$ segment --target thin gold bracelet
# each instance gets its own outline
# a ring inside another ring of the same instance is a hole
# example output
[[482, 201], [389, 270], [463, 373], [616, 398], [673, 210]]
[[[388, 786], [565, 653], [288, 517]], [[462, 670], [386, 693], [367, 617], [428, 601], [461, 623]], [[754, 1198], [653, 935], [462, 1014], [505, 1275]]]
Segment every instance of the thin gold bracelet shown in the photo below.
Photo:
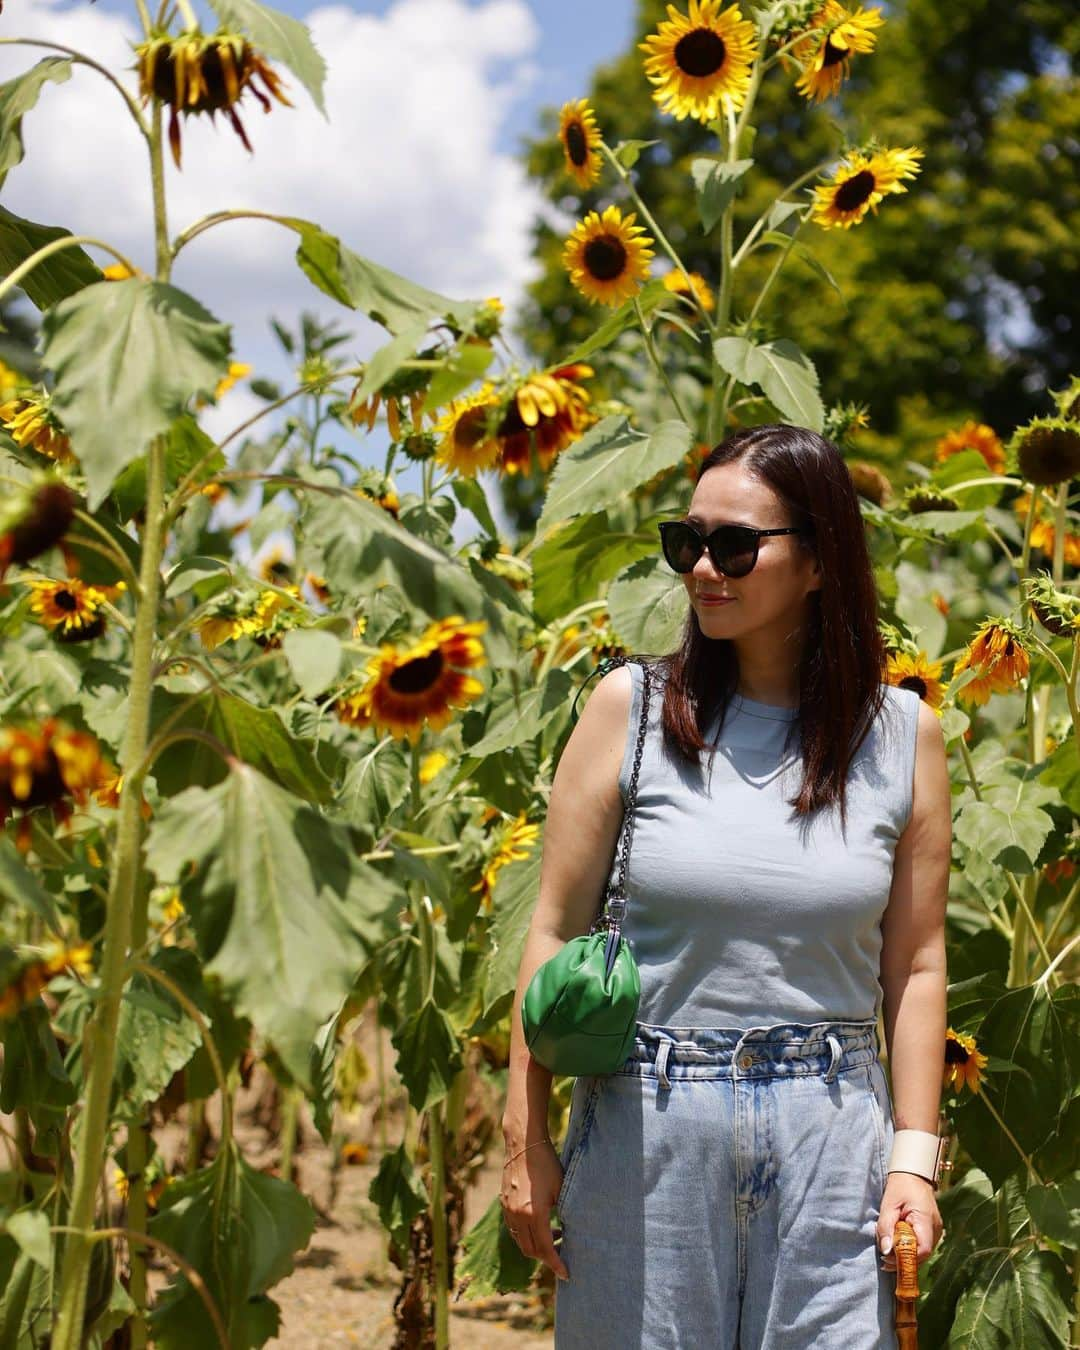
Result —
[[518, 1156], [530, 1148], [542, 1143], [552, 1143], [551, 1139], [546, 1138], [533, 1142], [532, 1144], [526, 1145], [523, 1149], [519, 1150], [504, 1162], [503, 1167], [505, 1167]]

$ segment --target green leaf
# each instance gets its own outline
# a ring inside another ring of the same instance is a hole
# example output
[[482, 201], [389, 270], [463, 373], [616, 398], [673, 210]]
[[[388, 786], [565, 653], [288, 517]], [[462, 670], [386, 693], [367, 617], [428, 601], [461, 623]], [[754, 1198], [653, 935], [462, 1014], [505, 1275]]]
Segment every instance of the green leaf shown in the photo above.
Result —
[[659, 539], [640, 532], [633, 533], [621, 532], [613, 528], [605, 511], [573, 519], [548, 535], [532, 554], [534, 568], [533, 605], [535, 619], [542, 624], [549, 623], [576, 608], [581, 602], [582, 594], [597, 594], [601, 586], [631, 563], [659, 551]]
[[1080, 1249], [1080, 1177], [1072, 1176], [1058, 1185], [1043, 1186], [1037, 1185], [1030, 1187], [1027, 1192], [1028, 1208], [1039, 1230], [1047, 1236], [1074, 1250]]
[[460, 1041], [445, 1012], [431, 1000], [426, 1000], [418, 1010], [407, 1017], [392, 1035], [392, 1043], [398, 1052], [397, 1069], [407, 1089], [410, 1102], [416, 1111], [423, 1112], [446, 1097], [454, 1078], [463, 1067]]
[[465, 343], [459, 345], [451, 354], [443, 369], [435, 373], [425, 397], [424, 408], [430, 412], [448, 403], [482, 376], [495, 356], [494, 347], [485, 343]]
[[378, 1206], [380, 1222], [401, 1254], [409, 1251], [409, 1232], [414, 1219], [426, 1210], [429, 1202], [422, 1181], [403, 1142], [395, 1149], [384, 1154], [380, 1160], [378, 1170], [369, 1187], [368, 1196]]
[[328, 688], [337, 678], [341, 662], [342, 648], [339, 640], [333, 633], [317, 629], [298, 629], [289, 631], [283, 636], [282, 647], [290, 668], [301, 690], [307, 698], [314, 697]]
[[[103, 273], [82, 248], [69, 246], [38, 263], [21, 281], [21, 288], [33, 304], [43, 311], [85, 287], [102, 280]], [[54, 239], [72, 236], [72, 231], [61, 227], [38, 224], [20, 217], [0, 205], [0, 271], [8, 275], [24, 261]]]
[[1011, 1350], [1015, 1347], [1044, 1347], [1048, 1350], [1067, 1344], [1072, 1291], [1068, 1268], [1058, 1254], [1025, 1246], [1016, 1251], [992, 1250], [973, 1259], [968, 1266], [969, 1284], [958, 1300], [949, 1345], [963, 1346], [971, 1350]]
[[4, 1066], [0, 1086], [0, 1112], [9, 1113], [21, 1106], [28, 1110], [36, 1131], [35, 1151], [45, 1156], [56, 1157], [66, 1121], [66, 1109], [76, 1100], [77, 1092], [63, 1065], [45, 1006], [40, 999], [22, 1008], [15, 1017], [0, 1020], [0, 1036], [4, 1049]]
[[35, 914], [57, 935], [61, 932], [60, 918], [52, 897], [41, 884], [37, 876], [23, 861], [18, 851], [8, 837], [0, 837], [0, 897]]
[[212, 577], [231, 577], [231, 570], [227, 561], [217, 558], [192, 555], [180, 560], [167, 574], [164, 591], [165, 597], [170, 599], [187, 593], [200, 582]]
[[[188, 1063], [202, 1042], [201, 1030], [164, 987], [138, 972], [127, 985], [122, 999], [116, 1038], [116, 1093], [111, 1112], [118, 1120], [134, 1121], [143, 1105], [156, 1101], [164, 1092], [174, 1074]], [[158, 951], [149, 961], [198, 1005], [202, 984], [198, 961], [194, 953], [178, 947], [167, 947]]]
[[483, 1000], [483, 1015], [496, 1003], [515, 990], [525, 938], [538, 893], [543, 839], [541, 832], [527, 858], [510, 862], [498, 870], [492, 894], [492, 923], [489, 931], [492, 953], [487, 969]]
[[644, 150], [660, 143], [656, 140], [645, 140], [631, 139], [618, 142], [612, 153], [622, 167], [628, 170], [634, 167], [643, 150]]
[[[197, 464], [202, 465], [195, 481], [201, 483], [226, 467], [224, 453], [215, 447], [215, 443], [202, 429], [191, 413], [185, 413], [169, 427], [165, 458], [165, 481], [167, 489], [173, 489]], [[147, 455], [143, 453], [120, 474], [113, 485], [111, 494], [117, 505], [122, 520], [128, 520], [146, 504]]]
[[71, 434], [72, 446], [87, 476], [89, 509], [96, 509], [123, 468], [145, 453], [151, 438], [166, 431], [184, 411], [184, 400], [195, 394], [211, 395], [219, 378], [226, 373], [230, 348], [230, 326], [218, 323], [196, 300], [167, 283], [135, 278], [90, 284], [51, 308], [43, 317], [43, 363], [56, 373], [53, 407]]
[[43, 59], [28, 71], [0, 85], [0, 187], [11, 169], [21, 162], [24, 156], [24, 147], [21, 134], [21, 120], [24, 114], [35, 107], [45, 82], [64, 83], [71, 77], [72, 58], [51, 56]]
[[[292, 1272], [295, 1254], [306, 1247], [314, 1229], [314, 1212], [309, 1201], [290, 1183], [257, 1171], [247, 1164], [231, 1139], [208, 1168], [175, 1181], [163, 1194], [159, 1213], [149, 1220], [149, 1233], [175, 1249], [200, 1273], [224, 1321], [233, 1350], [261, 1346], [278, 1329], [278, 1307], [264, 1292]], [[217, 1345], [216, 1333], [202, 1300], [184, 1276], [178, 1276], [158, 1299], [149, 1318], [159, 1350], [189, 1350], [192, 1345]]]
[[147, 863], [163, 883], [184, 878], [189, 861], [198, 865], [198, 880], [185, 883], [184, 900], [191, 913], [207, 973], [219, 976], [237, 1011], [271, 1042], [295, 1080], [310, 1094], [310, 1047], [317, 1032], [349, 994], [354, 976], [396, 920], [396, 887], [358, 858], [348, 831], [246, 765], [235, 762], [225, 781], [210, 789], [190, 788], [165, 803], [155, 815], [146, 843]]
[[688, 599], [683, 580], [671, 571], [660, 553], [658, 537], [656, 555], [641, 558], [622, 570], [611, 583], [605, 598], [613, 627], [623, 645], [634, 651], [662, 652], [676, 648], [687, 613]]
[[751, 159], [743, 159], [730, 162], [699, 158], [691, 163], [691, 172], [698, 195], [698, 207], [704, 233], [708, 235], [739, 191], [741, 179], [755, 162]]
[[[609, 318], [602, 324], [566, 358], [565, 365], [585, 361], [598, 350], [606, 349], [623, 331], [637, 323], [637, 311], [632, 297], [615, 309]], [[663, 283], [662, 279], [656, 278], [645, 283], [636, 296], [637, 304], [646, 317], [666, 304], [677, 305], [678, 301]]]
[[820, 433], [824, 424], [824, 409], [818, 390], [818, 374], [809, 358], [789, 339], [780, 339], [764, 345], [755, 345], [741, 337], [724, 337], [714, 342], [714, 351], [718, 365], [742, 384], [760, 388], [782, 416], [794, 425], [801, 425]]
[[1053, 819], [1042, 807], [1056, 803], [1059, 794], [1047, 783], [1044, 769], [1034, 776], [1024, 761], [1009, 759], [998, 763], [981, 784], [981, 800], [968, 800], [956, 816], [954, 830], [956, 839], [975, 855], [991, 863], [1025, 875], [1031, 874], [1044, 844], [1053, 827]]
[[476, 479], [456, 477], [451, 480], [449, 486], [460, 506], [471, 512], [488, 535], [493, 538], [497, 538], [499, 534], [498, 528], [494, 520], [484, 489]]
[[557, 458], [536, 532], [542, 535], [556, 522], [601, 511], [610, 505], [614, 495], [631, 490], [660, 472], [679, 463], [689, 451], [692, 438], [690, 429], [680, 420], [661, 422], [649, 434], [633, 429], [624, 415], [614, 415], [603, 419]]
[[326, 63], [314, 44], [308, 27], [289, 15], [252, 0], [207, 0], [224, 27], [237, 31], [248, 37], [261, 55], [282, 63], [300, 80], [321, 112], [326, 116], [323, 89], [326, 73]]
[[492, 687], [487, 721], [482, 738], [467, 747], [471, 756], [482, 757], [534, 740], [555, 716], [566, 709], [567, 701], [573, 691], [573, 683], [569, 674], [564, 670], [552, 668], [540, 686], [523, 686], [519, 672], [512, 671], [499, 677]]
[[791, 250], [792, 254], [804, 262], [836, 292], [842, 303], [843, 309], [847, 309], [847, 302], [839, 285], [828, 269], [817, 257], [809, 247], [800, 240], [792, 241], [791, 236], [781, 231], [766, 230], [755, 243], [754, 248], [764, 245], [772, 245]]
[[281, 217], [281, 222], [302, 235], [296, 256], [299, 266], [317, 287], [349, 308], [359, 309], [395, 335], [415, 328], [418, 322], [425, 326], [434, 319], [449, 317], [462, 329], [470, 326], [482, 302], [456, 301], [421, 286], [352, 252], [337, 239], [316, 225], [298, 218]]
[[51, 1268], [52, 1257], [49, 1218], [42, 1210], [25, 1209], [10, 1215], [5, 1222], [5, 1228], [23, 1252], [39, 1265], [47, 1270]]
[[514, 1291], [528, 1290], [538, 1267], [538, 1261], [525, 1255], [507, 1228], [499, 1196], [495, 1195], [482, 1216], [461, 1240], [461, 1254], [455, 1264], [455, 1277], [466, 1299], [485, 1298]]
[[364, 374], [353, 396], [355, 402], [360, 403], [381, 390], [400, 370], [404, 362], [415, 357], [416, 349], [427, 328], [427, 321], [419, 321], [412, 324], [375, 351], [364, 365]]

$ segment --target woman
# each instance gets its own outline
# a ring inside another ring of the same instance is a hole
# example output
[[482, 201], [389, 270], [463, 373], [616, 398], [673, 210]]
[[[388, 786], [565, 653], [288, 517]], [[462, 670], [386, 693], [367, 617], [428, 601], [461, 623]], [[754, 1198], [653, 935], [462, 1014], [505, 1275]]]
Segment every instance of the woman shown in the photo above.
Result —
[[[617, 875], [616, 850], [641, 710], [642, 667], [632, 663], [601, 678], [567, 741], [552, 784], [537, 903], [524, 948], [513, 1011], [501, 1200], [506, 1222], [523, 1252], [556, 1271], [555, 1344], [563, 1350], [733, 1346], [788, 1350], [867, 1350], [895, 1346], [895, 1256], [887, 1254], [897, 1219], [913, 1224], [921, 1263], [943, 1233], [935, 1196], [946, 1013], [944, 922], [950, 854], [949, 776], [939, 720], [914, 690], [887, 685], [874, 579], [855, 488], [835, 445], [807, 429], [776, 424], [736, 432], [704, 458], [686, 518], [693, 528], [661, 526], [665, 557], [685, 582], [691, 611], [678, 650], [650, 664], [650, 708], [638, 779], [624, 928], [642, 975], [635, 1047], [617, 1073], [576, 1079], [561, 1158], [545, 1135], [552, 1075], [527, 1053], [520, 1024], [520, 1000], [537, 967], [590, 925], [606, 883]], [[878, 1014], [882, 1014], [892, 1088], [877, 1057]], [[564, 1227], [558, 1248], [550, 1225], [553, 1205]]]

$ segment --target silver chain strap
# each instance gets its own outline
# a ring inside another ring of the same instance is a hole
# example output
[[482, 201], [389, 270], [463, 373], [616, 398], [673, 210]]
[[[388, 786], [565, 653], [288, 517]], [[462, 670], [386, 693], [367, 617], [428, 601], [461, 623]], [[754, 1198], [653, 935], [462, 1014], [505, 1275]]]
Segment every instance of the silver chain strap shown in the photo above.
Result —
[[[613, 888], [609, 881], [605, 887], [605, 897], [599, 913], [589, 930], [590, 934], [603, 930], [619, 932], [627, 904], [627, 897], [625, 888], [627, 867], [633, 835], [637, 786], [648, 720], [650, 689], [650, 671], [646, 661], [634, 662], [641, 665], [643, 682], [642, 704], [632, 769], [623, 819], [622, 838], [623, 847], [617, 880]], [[631, 663], [628, 657], [615, 657], [609, 662], [608, 669]]]

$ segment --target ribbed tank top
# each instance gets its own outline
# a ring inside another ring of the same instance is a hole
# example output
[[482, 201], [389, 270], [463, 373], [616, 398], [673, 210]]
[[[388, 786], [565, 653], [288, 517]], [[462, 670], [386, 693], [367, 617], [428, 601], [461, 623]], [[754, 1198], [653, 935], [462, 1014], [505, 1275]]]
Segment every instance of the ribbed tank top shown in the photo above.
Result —
[[[719, 713], [704, 733], [707, 745], [699, 768], [676, 760], [663, 744], [661, 721], [663, 678], [651, 664], [649, 717], [638, 780], [635, 821], [626, 879], [627, 909], [622, 932], [632, 943], [642, 982], [638, 1020], [663, 1026], [748, 1028], [787, 1022], [876, 1019], [881, 1006], [881, 919], [891, 891], [895, 846], [911, 815], [919, 698], [915, 691], [885, 684], [885, 703], [852, 761], [847, 782], [847, 832], [841, 833], [839, 806], [820, 810], [801, 821], [784, 800], [797, 792], [802, 773], [796, 710], [733, 696], [709, 767], [708, 745], [716, 737]], [[642, 666], [629, 663], [634, 692], [618, 786], [626, 804], [642, 702]], [[609, 877], [615, 882], [623, 844], [621, 833]]]

